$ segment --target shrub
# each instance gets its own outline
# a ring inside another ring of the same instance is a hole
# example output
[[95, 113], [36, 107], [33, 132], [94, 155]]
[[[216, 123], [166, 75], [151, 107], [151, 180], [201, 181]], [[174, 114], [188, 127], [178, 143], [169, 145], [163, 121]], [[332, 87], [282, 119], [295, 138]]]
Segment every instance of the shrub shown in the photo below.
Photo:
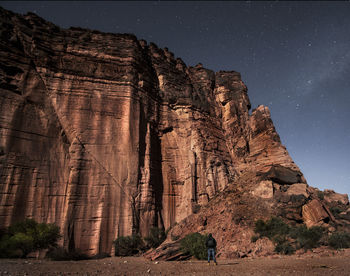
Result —
[[298, 248], [304, 248], [305, 250], [314, 248], [319, 246], [319, 243], [324, 233], [325, 228], [318, 226], [314, 226], [310, 228], [308, 228], [304, 225], [297, 227], [291, 229], [290, 237], [291, 237], [296, 240]]
[[42, 249], [51, 247], [57, 247], [57, 242], [60, 237], [59, 227], [53, 224], [49, 224], [41, 223], [36, 225], [36, 230], [34, 236], [34, 244], [36, 248]]
[[18, 258], [23, 256], [23, 255], [22, 251], [18, 248], [16, 248], [14, 243], [13, 239], [11, 240], [9, 235], [3, 235], [0, 241], [0, 258]]
[[328, 241], [330, 246], [334, 248], [335, 249], [345, 248], [349, 248], [350, 246], [350, 233], [346, 232], [335, 232], [330, 236]]
[[16, 233], [31, 233], [35, 232], [35, 229], [38, 223], [35, 220], [31, 219], [26, 219], [26, 220], [19, 222], [16, 223], [12, 225], [8, 228], [8, 234], [12, 236], [13, 235]]
[[254, 229], [254, 232], [260, 235], [260, 237], [267, 237], [272, 240], [275, 236], [284, 236], [288, 234], [290, 230], [290, 228], [281, 218], [273, 217], [271, 219], [265, 222], [261, 220], [256, 221]]
[[0, 257], [26, 257], [29, 253], [37, 250], [44, 249], [57, 246], [57, 242], [60, 237], [59, 231], [59, 227], [53, 224], [38, 223], [31, 219], [27, 219], [27, 220], [13, 224], [6, 230], [7, 234], [3, 234], [1, 238], [0, 244], [1, 252]]
[[288, 241], [284, 241], [286, 242], [277, 243], [275, 247], [275, 252], [282, 254], [289, 255], [293, 254], [295, 253], [295, 249]]
[[152, 228], [151, 228], [148, 236], [144, 238], [145, 241], [148, 247], [155, 248], [159, 246], [166, 238], [166, 234], [164, 230], [154, 227]]
[[330, 208], [330, 210], [333, 215], [333, 216], [338, 217], [338, 216], [342, 211], [338, 206], [334, 206]]
[[294, 253], [295, 252], [295, 248], [293, 247], [292, 243], [288, 237], [287, 235], [277, 234], [272, 239], [275, 245], [275, 247], [274, 251], [281, 254], [289, 255]]
[[34, 241], [34, 239], [32, 235], [24, 233], [18, 232], [20, 233], [15, 233], [14, 235], [10, 237], [9, 242], [10, 240], [10, 246], [14, 249], [20, 249], [22, 253], [22, 256], [20, 257], [25, 257], [31, 252], [35, 250]]
[[321, 191], [317, 191], [317, 195], [320, 200], [323, 200], [324, 198], [324, 193]]
[[253, 235], [251, 238], [251, 242], [255, 243], [259, 238], [259, 236], [257, 235]]
[[347, 206], [343, 204], [339, 203], [338, 202], [338, 206], [334, 206], [330, 207], [330, 210], [334, 217], [338, 219], [343, 219], [345, 218], [346, 220], [346, 213], [345, 215], [341, 214], [343, 212], [347, 210]]
[[144, 243], [140, 235], [136, 234], [131, 235], [133, 236], [118, 237], [114, 242], [115, 248], [115, 256], [130, 256], [138, 254], [144, 250], [145, 248]]
[[6, 230], [1, 228], [0, 231], [0, 240], [5, 234], [6, 236]]
[[207, 257], [207, 250], [206, 245], [207, 235], [200, 235], [202, 234], [195, 232], [197, 233], [193, 233], [189, 234], [180, 241], [181, 246], [181, 250], [186, 254], [193, 256], [199, 260], [205, 260]]
[[291, 227], [285, 223], [281, 218], [272, 217], [271, 219], [265, 222], [261, 220], [256, 221], [254, 231], [261, 237], [267, 237], [274, 242], [275, 246], [275, 251], [279, 253], [286, 254], [290, 254], [294, 253], [296, 249], [302, 248], [306, 250], [319, 246], [321, 238], [324, 236], [324, 227], [315, 226], [308, 229], [305, 225], [295, 227]]

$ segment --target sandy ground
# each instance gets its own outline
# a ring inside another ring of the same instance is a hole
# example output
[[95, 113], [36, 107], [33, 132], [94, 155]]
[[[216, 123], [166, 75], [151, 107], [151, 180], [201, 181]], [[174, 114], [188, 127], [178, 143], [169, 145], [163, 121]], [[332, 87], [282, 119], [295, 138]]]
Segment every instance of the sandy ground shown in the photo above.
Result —
[[0, 259], [0, 276], [19, 275], [94, 275], [282, 275], [350, 275], [350, 257], [344, 256], [318, 257], [280, 256], [272, 258], [243, 259], [227, 260], [219, 261], [218, 267], [212, 264], [208, 266], [206, 261], [197, 261], [197, 260], [178, 262], [150, 261], [140, 257], [128, 257], [126, 258], [114, 257], [97, 260], [79, 261], [67, 261], [61, 262], [44, 260], [28, 259]]

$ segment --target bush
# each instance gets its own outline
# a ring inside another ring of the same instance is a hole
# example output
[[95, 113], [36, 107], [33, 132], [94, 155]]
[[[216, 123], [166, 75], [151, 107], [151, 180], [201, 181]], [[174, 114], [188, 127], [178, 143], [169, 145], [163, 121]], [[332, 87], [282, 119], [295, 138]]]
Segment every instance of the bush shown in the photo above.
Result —
[[26, 257], [29, 253], [37, 250], [44, 249], [57, 246], [57, 242], [60, 237], [59, 231], [59, 227], [53, 224], [38, 223], [31, 219], [24, 220], [26, 221], [16, 223], [7, 229], [7, 233], [2, 235], [0, 242], [0, 248], [1, 250], [0, 257]]
[[267, 237], [272, 240], [274, 237], [279, 236], [284, 236], [288, 234], [290, 230], [290, 227], [281, 219], [276, 217], [272, 217], [271, 219], [265, 222], [263, 220], [259, 220], [255, 222], [254, 232], [260, 235], [260, 237]]
[[251, 238], [251, 242], [255, 243], [259, 238], [259, 236], [257, 235], [253, 235]]
[[295, 249], [292, 244], [287, 235], [276, 234], [272, 239], [275, 245], [275, 247], [274, 251], [281, 254], [289, 255], [294, 253], [295, 251]]
[[295, 252], [295, 248], [286, 240], [287, 241], [277, 243], [275, 247], [275, 252], [282, 254], [289, 255], [296, 253]]
[[337, 218], [339, 218], [339, 214], [343, 211], [337, 206], [334, 206], [330, 208], [330, 210], [333, 216]]
[[26, 219], [26, 220], [19, 222], [16, 223], [12, 225], [8, 228], [8, 234], [12, 236], [13, 235], [16, 233], [31, 233], [35, 232], [35, 229], [38, 223], [35, 220], [31, 219]]
[[304, 225], [298, 227], [292, 228], [290, 233], [290, 237], [296, 240], [298, 248], [304, 248], [305, 250], [314, 248], [319, 246], [319, 242], [321, 239], [324, 233], [325, 228], [318, 226], [314, 226], [310, 228], [308, 228]]
[[290, 254], [294, 253], [296, 249], [302, 248], [306, 250], [320, 246], [320, 241], [324, 234], [324, 228], [317, 226], [312, 227], [308, 228], [304, 225], [297, 227], [291, 227], [285, 223], [281, 218], [272, 217], [271, 219], [265, 222], [261, 220], [256, 221], [254, 231], [261, 237], [267, 237], [274, 242], [275, 246], [275, 251], [279, 253], [286, 254]]
[[19, 249], [21, 250], [22, 254], [21, 258], [22, 257], [26, 257], [30, 252], [35, 251], [34, 240], [33, 236], [29, 234], [18, 232], [20, 233], [15, 233], [14, 235], [9, 238], [10, 243], [10, 247], [14, 249], [14, 250]]
[[275, 245], [275, 251], [282, 254], [290, 254], [293, 252], [292, 247], [287, 240], [287, 236], [291, 228], [281, 219], [276, 217], [272, 217], [267, 221], [260, 220], [256, 221], [254, 229], [255, 234], [256, 233], [260, 235], [254, 238], [256, 240], [261, 237], [266, 237], [273, 241]]
[[190, 234], [189, 234], [180, 241], [181, 246], [181, 250], [186, 254], [193, 256], [199, 260], [205, 260], [207, 257], [207, 250], [206, 245], [207, 235], [202, 235], [199, 233], [192, 233]]
[[346, 232], [335, 232], [330, 236], [328, 241], [330, 246], [334, 248], [335, 249], [345, 248], [349, 248], [350, 246], [350, 233]]
[[140, 235], [136, 234], [131, 235], [133, 236], [118, 237], [114, 242], [115, 248], [115, 256], [132, 256], [138, 254], [144, 250], [145, 248], [144, 243]]
[[150, 229], [149, 236], [145, 237], [144, 239], [148, 247], [155, 248], [157, 248], [166, 238], [166, 234], [164, 230], [154, 227]]
[[9, 235], [3, 235], [0, 241], [0, 258], [19, 258], [23, 256], [24, 255], [21, 249], [20, 248], [16, 248], [16, 245], [13, 238], [12, 240]]
[[320, 200], [323, 200], [324, 198], [324, 193], [321, 191], [317, 191], [317, 195]]
[[345, 211], [346, 211], [348, 207], [346, 205], [339, 203], [338, 202], [338, 206], [334, 206], [330, 207], [330, 210], [333, 216], [337, 219], [343, 219], [345, 218], [346, 220], [346, 215], [340, 214]]

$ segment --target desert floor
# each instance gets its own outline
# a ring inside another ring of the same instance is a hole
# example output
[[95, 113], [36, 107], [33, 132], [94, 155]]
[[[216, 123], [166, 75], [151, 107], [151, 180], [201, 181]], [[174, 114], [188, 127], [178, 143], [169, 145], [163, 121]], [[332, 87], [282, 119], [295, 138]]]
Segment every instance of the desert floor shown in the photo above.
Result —
[[218, 260], [218, 267], [212, 264], [208, 266], [206, 261], [200, 261], [194, 260], [178, 262], [150, 261], [142, 257], [125, 257], [127, 258], [114, 257], [96, 260], [78, 261], [63, 261], [63, 262], [44, 260], [30, 259], [0, 259], [0, 276], [19, 275], [33, 275], [37, 276], [42, 275], [282, 275], [350, 275], [350, 258], [349, 254], [337, 254], [334, 256], [326, 256], [322, 257], [318, 256], [277, 256], [253, 259], [251, 258], [228, 260]]

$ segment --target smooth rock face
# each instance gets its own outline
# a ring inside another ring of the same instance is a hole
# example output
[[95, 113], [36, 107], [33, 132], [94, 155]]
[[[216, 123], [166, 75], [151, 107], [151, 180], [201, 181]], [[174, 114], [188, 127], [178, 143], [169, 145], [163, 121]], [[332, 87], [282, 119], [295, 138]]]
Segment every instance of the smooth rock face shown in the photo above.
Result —
[[302, 213], [303, 219], [306, 225], [309, 227], [320, 224], [322, 222], [328, 222], [330, 218], [329, 215], [320, 201], [316, 199], [313, 199], [302, 207]]
[[[273, 124], [267, 107], [259, 106], [249, 115], [250, 103], [245, 85], [237, 71], [221, 71], [216, 73], [201, 66], [188, 67], [169, 51], [136, 39], [133, 35], [104, 33], [76, 28], [62, 29], [32, 14], [20, 16], [0, 8], [0, 162], [0, 229], [25, 218], [33, 218], [40, 222], [55, 223], [60, 226], [63, 236], [62, 245], [71, 250], [78, 249], [89, 255], [111, 251], [113, 239], [138, 232], [145, 236], [151, 227], [168, 228], [192, 214], [198, 206], [202, 206], [248, 171], [263, 177], [267, 192], [258, 192], [259, 188], [253, 187], [261, 199], [286, 198], [282, 185], [292, 185], [290, 189], [295, 192], [292, 184], [301, 183], [306, 186], [306, 180], [282, 144]], [[299, 201], [298, 209], [305, 202]]]

